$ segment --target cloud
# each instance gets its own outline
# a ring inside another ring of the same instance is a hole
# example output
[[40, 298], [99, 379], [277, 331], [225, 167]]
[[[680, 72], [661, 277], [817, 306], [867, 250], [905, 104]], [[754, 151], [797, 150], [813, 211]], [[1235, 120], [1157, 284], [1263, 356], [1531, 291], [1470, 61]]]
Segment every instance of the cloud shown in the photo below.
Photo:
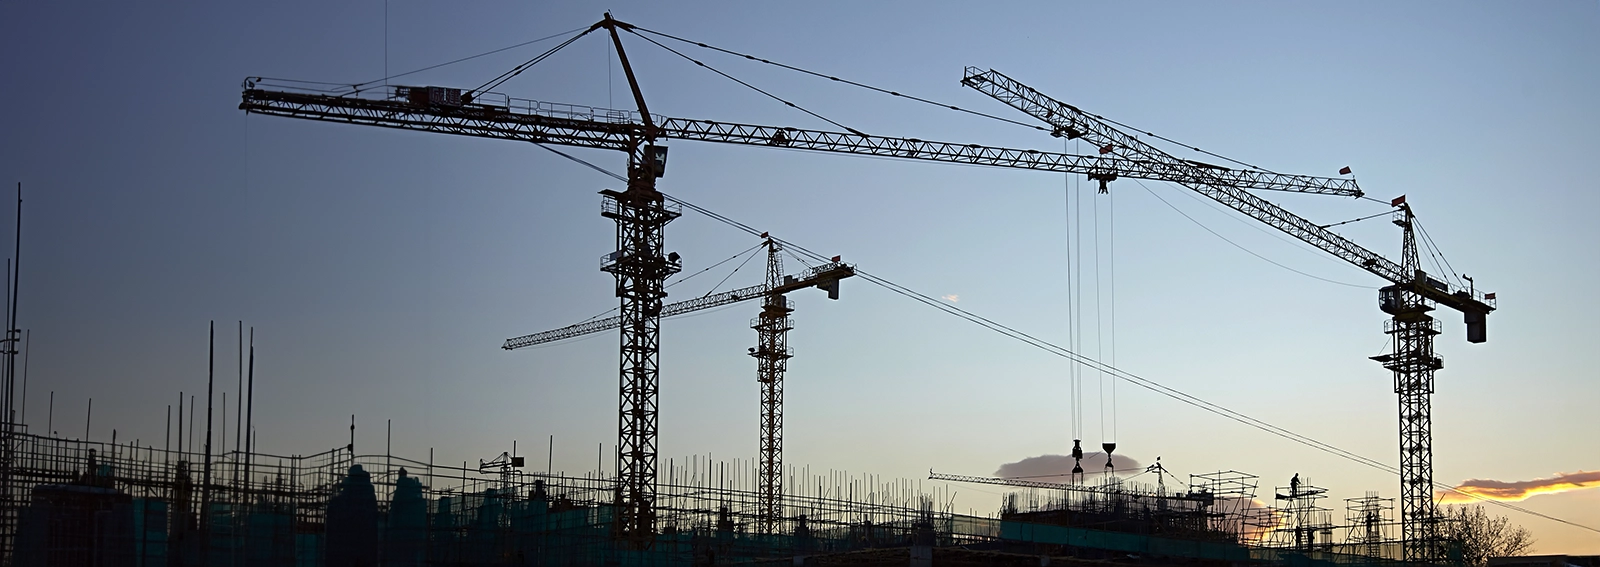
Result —
[[955, 294], [942, 295], [941, 298], [953, 303], [959, 302], [959, 295]]
[[[1074, 463], [1073, 459], [1066, 455], [1046, 454], [1003, 464], [995, 471], [994, 476], [1005, 478], [1020, 478], [1045, 482], [1065, 482], [1071, 473]], [[1103, 453], [1097, 452], [1085, 456], [1082, 462], [1085, 475], [1104, 472], [1106, 457]], [[1113, 455], [1113, 469], [1120, 471], [1131, 469], [1142, 470], [1143, 466], [1138, 461], [1122, 455]]]
[[[1472, 479], [1465, 481], [1455, 488], [1462, 492], [1493, 500], [1508, 501], [1521, 501], [1535, 495], [1556, 493], [1589, 488], [1600, 488], [1600, 471], [1580, 471], [1573, 473], [1557, 473], [1553, 478], [1540, 478], [1524, 481], [1501, 481], [1486, 479]], [[1440, 491], [1437, 496], [1440, 503], [1471, 502], [1477, 499], [1456, 492]]]

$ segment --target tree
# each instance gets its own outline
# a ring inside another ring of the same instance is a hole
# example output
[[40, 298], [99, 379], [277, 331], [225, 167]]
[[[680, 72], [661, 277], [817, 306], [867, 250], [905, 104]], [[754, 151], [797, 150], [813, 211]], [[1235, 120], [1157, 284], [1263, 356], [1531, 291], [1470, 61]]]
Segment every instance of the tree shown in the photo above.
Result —
[[1512, 524], [1507, 517], [1489, 515], [1481, 505], [1450, 505], [1441, 510], [1442, 521], [1439, 531], [1449, 546], [1459, 546], [1463, 563], [1469, 566], [1482, 566], [1487, 564], [1489, 558], [1529, 554], [1535, 541], [1528, 529]]

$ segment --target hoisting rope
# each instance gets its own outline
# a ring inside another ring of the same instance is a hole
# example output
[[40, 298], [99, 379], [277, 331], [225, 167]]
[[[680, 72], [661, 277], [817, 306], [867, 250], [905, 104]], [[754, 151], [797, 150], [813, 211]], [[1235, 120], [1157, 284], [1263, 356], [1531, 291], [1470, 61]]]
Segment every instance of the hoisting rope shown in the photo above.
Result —
[[[1094, 269], [1096, 341], [1096, 359], [1103, 359], [1104, 330], [1103, 326], [1101, 289], [1102, 285], [1101, 272], [1100, 241], [1098, 196], [1091, 195], [1091, 213], [1092, 217], [1090, 225], [1093, 237], [1093, 265]], [[1105, 404], [1105, 381], [1103, 372], [1098, 372], [1099, 387], [1101, 388], [1102, 436], [1103, 441], [1115, 442], [1115, 402], [1114, 397], [1110, 412], [1112, 425], [1109, 431], [1104, 427], [1107, 411]]]
[[[1040, 131], [1049, 132], [1049, 128], [943, 103], [826, 74], [711, 45], [640, 27], [634, 26], [630, 31], [643, 37], [639, 32], [647, 33], [772, 66], [865, 89], [938, 107]], [[1093, 113], [1083, 112], [1094, 118], [1149, 137], [1163, 141], [1212, 157], [1262, 172], [1277, 173], [1270, 170], [1193, 146], [1188, 145]]]
[[540, 62], [598, 28], [591, 27], [573, 36], [560, 44], [521, 64], [472, 90], [465, 94], [475, 95], [490, 91], [534, 65]]
[[[759, 255], [756, 254], [751, 254], [716, 285], [712, 289], [707, 291], [701, 298], [708, 297], [724, 284], [724, 283], [741, 269], [752, 259]], [[757, 245], [758, 248], [761, 245]]]
[[[1110, 330], [1109, 338], [1110, 348], [1110, 365], [1116, 367], [1116, 292], [1115, 269], [1114, 193], [1108, 193], [1108, 258], [1107, 263], [1110, 281], [1109, 292]], [[1112, 386], [1113, 428], [1112, 441], [1116, 440], [1118, 431], [1117, 420], [1117, 381], [1113, 379]]]
[[1275, 261], [1251, 250], [1224, 236], [1207, 226], [1172, 204], [1144, 184], [1142, 180], [1134, 179], [1136, 183], [1161, 202], [1204, 230], [1235, 247], [1257, 258], [1284, 269], [1304, 276], [1334, 284], [1365, 289], [1376, 289], [1371, 286], [1343, 282], [1318, 276], [1296, 269]]
[[357, 93], [367, 86], [397, 78], [406, 76], [494, 54], [546, 41], [584, 30], [588, 26], [585, 26], [536, 39], [458, 59], [425, 67], [411, 71], [388, 76], [376, 80], [350, 85]]
[[[1068, 174], [1064, 178], [1063, 210], [1064, 214], [1064, 247], [1067, 254], [1066, 268], [1067, 272], [1067, 318], [1068, 346], [1074, 350], [1079, 350], [1079, 319], [1075, 305], [1078, 295], [1075, 277], [1078, 272], [1073, 263], [1078, 256], [1074, 247], [1077, 241], [1073, 236], [1078, 224], [1072, 215], [1077, 211], [1072, 205], [1072, 198], [1077, 194], [1076, 187], [1082, 185], [1076, 176]], [[1081, 448], [1081, 441], [1083, 437], [1083, 413], [1082, 370], [1079, 365], [1073, 364], [1068, 366], [1072, 408], [1071, 421], [1072, 437], [1074, 444], [1072, 455], [1075, 459], [1074, 474], [1081, 474], [1081, 459], [1083, 455]], [[1063, 141], [1063, 152], [1067, 152], [1067, 143]], [[1073, 476], [1074, 481], [1081, 480], [1081, 477]], [[1081, 145], [1081, 140], [1073, 143]]]
[[1392, 214], [1392, 210], [1388, 211], [1385, 211], [1371, 215], [1361, 217], [1354, 219], [1323, 225], [1319, 225], [1319, 228], [1325, 229], [1361, 221]]
[[[1420, 222], [1413, 215], [1412, 222], [1416, 227], [1419, 234], [1421, 234], [1429, 249], [1430, 256], [1437, 254], [1437, 258], [1435, 259], [1436, 267], [1449, 278], [1454, 280], [1456, 285], [1460, 287], [1468, 287], [1444, 256], [1442, 250], [1438, 247], [1429, 234], [1422, 226]], [[1437, 265], [1442, 262], [1442, 266]]]
[[[638, 26], [620, 28], [657, 46], [755, 91], [828, 123], [858, 135], [865, 135], [860, 132], [719, 70], [644, 35], [646, 33], [776, 67], [876, 92], [954, 111], [1040, 131], [1051, 131], [1046, 127], [973, 110], [830, 75], [699, 42]], [[292, 81], [310, 84], [336, 85], [350, 88], [349, 94], [355, 94], [373, 84], [482, 57], [549, 40], [569, 34], [576, 34], [551, 49], [465, 93], [474, 96], [490, 91], [600, 27], [588, 26], [437, 64], [367, 82], [351, 84], [310, 81]], [[1209, 156], [1262, 172], [1275, 173], [1271, 170], [1173, 140], [1094, 113], [1084, 112], [1088, 116], [1133, 132], [1182, 147]]]
[[[711, 270], [737, 258], [753, 251], [763, 246], [764, 242], [749, 248], [692, 274], [681, 277], [674, 281], [666, 284], [663, 289], [670, 288]], [[723, 278], [725, 279], [705, 294], [707, 295], [712, 293], [725, 282], [727, 278]]]
[[643, 35], [635, 32], [635, 35], [666, 50], [719, 75], [804, 113], [824, 121], [836, 127], [841, 128], [859, 136], [866, 136], [863, 133], [782, 98], [719, 70]]
[[637, 31], [644, 32], [711, 50], [716, 51], [773, 66], [877, 92], [907, 99], [955, 111], [991, 119], [1049, 133], [1050, 129], [1041, 126], [970, 110], [939, 102], [865, 84], [761, 58], [652, 30], [636, 27]]

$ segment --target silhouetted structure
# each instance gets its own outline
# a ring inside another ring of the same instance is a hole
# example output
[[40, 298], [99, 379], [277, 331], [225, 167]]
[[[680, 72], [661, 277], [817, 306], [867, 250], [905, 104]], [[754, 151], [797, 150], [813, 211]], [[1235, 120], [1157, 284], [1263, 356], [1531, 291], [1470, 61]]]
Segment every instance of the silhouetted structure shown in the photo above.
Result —
[[375, 567], [378, 562], [378, 511], [376, 495], [370, 476], [360, 464], [350, 466], [348, 474], [339, 484], [336, 493], [328, 502], [326, 516], [326, 558], [328, 567]]
[[[947, 486], [922, 490], [918, 481], [881, 479], [832, 471], [814, 475], [793, 466], [786, 471], [782, 507], [786, 515], [768, 532], [758, 459], [727, 462], [669, 460], [659, 483], [658, 518], [646, 547], [638, 548], [635, 534], [618, 531], [617, 478], [595, 474], [580, 476], [442, 466], [391, 456], [355, 456], [348, 445], [313, 455], [273, 456], [222, 452], [211, 467], [216, 478], [204, 479], [203, 454], [17, 434], [12, 501], [29, 505], [5, 511], [22, 518], [16, 551], [3, 563], [11, 566], [268, 567], [563, 565], [689, 565], [829, 563], [888, 560], [897, 564], [943, 562], [957, 546], [973, 561], [1019, 561], [1032, 556], [1103, 558], [1126, 556], [1181, 558], [1181, 562], [1272, 563], [1363, 565], [1383, 562], [1343, 551], [1367, 549], [1370, 537], [1354, 545], [1273, 549], [1237, 523], [1254, 477], [1232, 472], [1192, 476], [1188, 493], [1178, 494], [1117, 482], [1065, 491], [1047, 482], [1012, 493], [1002, 516], [964, 516], [933, 504], [951, 502]], [[207, 484], [214, 498], [202, 516], [198, 495]]]

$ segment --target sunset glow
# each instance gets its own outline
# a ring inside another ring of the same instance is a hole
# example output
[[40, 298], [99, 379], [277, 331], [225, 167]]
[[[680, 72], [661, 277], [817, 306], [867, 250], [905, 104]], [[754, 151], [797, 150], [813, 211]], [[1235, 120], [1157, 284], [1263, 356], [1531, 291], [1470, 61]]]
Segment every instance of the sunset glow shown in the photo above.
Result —
[[[1467, 480], [1455, 488], [1461, 492], [1492, 500], [1509, 501], [1520, 501], [1536, 495], [1557, 493], [1590, 488], [1600, 488], [1600, 471], [1580, 471], [1573, 473], [1557, 473], [1553, 478], [1542, 478], [1524, 481], [1502, 481], [1482, 479]], [[1471, 502], [1477, 499], [1456, 492], [1440, 491], [1437, 499], [1441, 503]]]

